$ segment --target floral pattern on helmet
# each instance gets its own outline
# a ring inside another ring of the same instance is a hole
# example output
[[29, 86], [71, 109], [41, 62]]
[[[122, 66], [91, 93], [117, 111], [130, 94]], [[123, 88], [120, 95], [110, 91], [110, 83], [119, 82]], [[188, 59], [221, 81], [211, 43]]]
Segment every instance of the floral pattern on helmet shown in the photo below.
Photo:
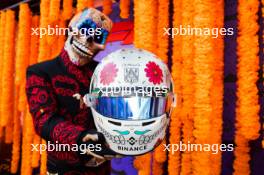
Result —
[[114, 82], [115, 79], [117, 75], [118, 69], [114, 63], [109, 63], [105, 65], [102, 70], [100, 74], [100, 83], [102, 83], [104, 85], [108, 85], [113, 82]]
[[163, 81], [163, 74], [161, 69], [155, 62], [151, 61], [150, 61], [146, 64], [146, 68], [143, 70], [146, 72], [146, 76], [147, 76], [150, 83], [151, 81], [154, 85], [159, 84]]

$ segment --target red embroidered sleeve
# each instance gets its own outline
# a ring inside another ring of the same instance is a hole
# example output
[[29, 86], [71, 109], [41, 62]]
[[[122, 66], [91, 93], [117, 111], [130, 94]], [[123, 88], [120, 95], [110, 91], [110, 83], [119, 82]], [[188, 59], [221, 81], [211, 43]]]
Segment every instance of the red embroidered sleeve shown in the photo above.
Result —
[[46, 80], [44, 76], [40, 73], [36, 73], [36, 70], [32, 70], [30, 66], [27, 71], [27, 75], [26, 90], [29, 107], [31, 113], [33, 117], [33, 120], [36, 132], [43, 138], [48, 141], [51, 141], [61, 143], [73, 144], [77, 143], [78, 137], [85, 129], [79, 126], [75, 125], [71, 122], [65, 120], [63, 116], [59, 116], [57, 112], [57, 108], [58, 108], [55, 94], [53, 90], [50, 82]]

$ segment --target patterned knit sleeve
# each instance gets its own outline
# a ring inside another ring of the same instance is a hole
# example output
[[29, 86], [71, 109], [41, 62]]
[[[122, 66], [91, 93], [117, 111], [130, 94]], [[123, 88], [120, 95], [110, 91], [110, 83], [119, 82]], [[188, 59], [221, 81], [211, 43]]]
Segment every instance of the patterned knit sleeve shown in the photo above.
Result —
[[70, 144], [76, 144], [79, 137], [84, 130], [85, 132], [85, 128], [75, 125], [70, 121], [65, 120], [63, 116], [58, 115], [57, 108], [57, 103], [56, 96], [50, 83], [44, 73], [41, 72], [33, 66], [29, 66], [27, 70], [26, 92], [30, 111], [32, 115], [35, 129], [38, 134], [43, 138], [48, 141]]

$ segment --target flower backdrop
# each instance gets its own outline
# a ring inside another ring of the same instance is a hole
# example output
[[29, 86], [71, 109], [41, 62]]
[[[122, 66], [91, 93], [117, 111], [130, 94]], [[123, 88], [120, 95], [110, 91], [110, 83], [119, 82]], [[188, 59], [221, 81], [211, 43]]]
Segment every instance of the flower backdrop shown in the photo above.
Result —
[[[213, 154], [209, 152], [166, 152], [162, 144], [152, 152], [135, 158], [133, 164], [139, 175], [154, 175], [167, 174], [171, 175], [186, 174], [237, 174], [241, 175], [260, 174], [264, 170], [251, 162], [261, 163], [257, 157], [262, 157], [262, 166], [264, 157], [263, 122], [263, 35], [264, 0], [240, 0], [236, 1], [212, 0], [148, 0], [144, 1], [136, 0], [121, 0], [117, 2], [110, 0], [102, 0], [102, 7], [98, 8], [110, 16], [118, 9], [121, 20], [125, 18], [132, 19], [134, 24], [134, 45], [152, 52], [159, 56], [170, 67], [174, 82], [174, 89], [178, 96], [176, 108], [172, 113], [168, 135], [163, 144], [193, 143], [202, 144], [220, 144], [226, 141], [235, 144], [234, 152]], [[46, 143], [34, 131], [31, 117], [28, 108], [25, 93], [25, 71], [27, 66], [39, 62], [53, 58], [60, 52], [64, 44], [65, 35], [46, 35], [41, 37], [31, 34], [31, 28], [52, 26], [65, 27], [73, 14], [87, 7], [95, 6], [95, 0], [41, 0], [39, 14], [32, 13], [29, 3], [20, 3], [17, 15], [13, 9], [1, 10], [0, 15], [0, 94], [0, 134], [1, 142], [12, 145], [12, 154], [10, 164], [10, 173], [32, 174], [35, 169], [39, 169], [41, 175], [46, 173], [47, 154], [31, 150], [31, 144]], [[164, 28], [184, 26], [189, 26], [199, 28], [220, 28], [230, 26], [228, 19], [231, 15], [235, 20], [235, 34], [231, 36], [220, 36], [213, 38], [209, 35], [175, 35], [174, 37], [164, 34]], [[150, 62], [145, 71], [150, 81], [157, 83], [161, 82], [159, 68]], [[105, 76], [115, 76], [117, 71], [113, 63], [106, 68]], [[231, 71], [234, 78], [226, 74]], [[108, 74], [109, 69], [113, 69], [112, 74]], [[233, 84], [225, 83], [233, 81]], [[231, 136], [226, 134], [232, 132]], [[107, 84], [112, 82], [102, 82]], [[127, 173], [135, 174], [131, 171]]]

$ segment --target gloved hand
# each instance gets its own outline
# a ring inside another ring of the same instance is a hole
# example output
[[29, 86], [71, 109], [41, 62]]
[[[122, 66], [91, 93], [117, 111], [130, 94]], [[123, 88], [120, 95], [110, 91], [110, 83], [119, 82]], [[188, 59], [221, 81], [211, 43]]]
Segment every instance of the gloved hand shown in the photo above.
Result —
[[[86, 146], [85, 154], [87, 155], [89, 159], [86, 164], [86, 166], [98, 166], [105, 162], [106, 160], [110, 160], [113, 158], [120, 158], [121, 156], [116, 153], [110, 149], [109, 149], [107, 145], [104, 137], [103, 134], [98, 132], [94, 130], [88, 130], [90, 131], [86, 131], [83, 135], [80, 144], [85, 144]], [[93, 148], [95, 149], [90, 149]]]

